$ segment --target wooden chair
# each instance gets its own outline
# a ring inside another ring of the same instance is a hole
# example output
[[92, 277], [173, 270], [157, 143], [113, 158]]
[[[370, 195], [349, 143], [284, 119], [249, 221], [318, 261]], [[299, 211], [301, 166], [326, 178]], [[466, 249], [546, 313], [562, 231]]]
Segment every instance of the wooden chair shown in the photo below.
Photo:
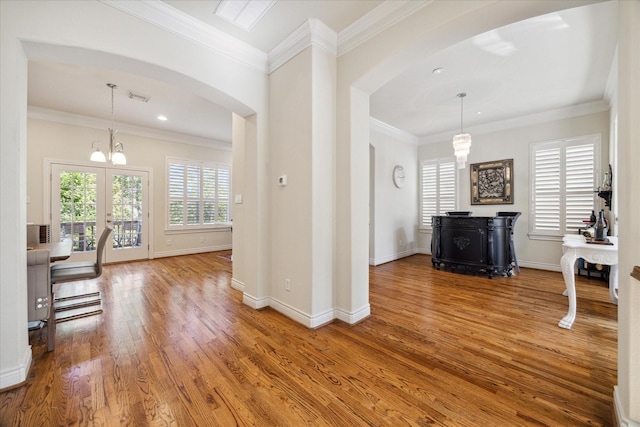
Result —
[[[105, 245], [112, 230], [112, 226], [107, 226], [99, 238], [98, 245], [96, 251], [96, 261], [63, 263], [55, 264], [51, 266], [50, 273], [51, 284], [74, 281], [94, 279], [100, 277], [102, 273], [102, 260]], [[85, 294], [75, 295], [68, 297], [54, 299], [54, 304], [55, 310], [51, 310], [50, 320], [54, 325], [56, 320], [55, 312], [71, 312], [71, 316], [57, 316], [58, 321], [74, 319], [100, 313], [101, 309], [86, 311], [83, 310], [87, 307], [96, 306], [101, 304], [100, 292], [94, 292]], [[52, 298], [54, 293], [52, 288]]]
[[[27, 250], [27, 257], [28, 312], [29, 330], [38, 329], [42, 328], [46, 321], [48, 323], [53, 311], [51, 305], [52, 299], [50, 277], [50, 261], [49, 250], [42, 249], [40, 250]], [[55, 337], [54, 332], [55, 328], [48, 326], [48, 350], [51, 351], [55, 349]]]

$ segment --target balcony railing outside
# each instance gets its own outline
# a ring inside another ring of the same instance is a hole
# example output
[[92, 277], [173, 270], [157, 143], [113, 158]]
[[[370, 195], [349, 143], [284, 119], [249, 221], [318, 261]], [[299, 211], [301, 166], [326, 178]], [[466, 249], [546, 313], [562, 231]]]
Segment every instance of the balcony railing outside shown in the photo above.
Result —
[[[96, 222], [72, 223], [66, 223], [61, 223], [61, 240], [71, 238], [73, 242], [73, 252], [86, 252], [96, 250], [98, 236], [96, 232]], [[141, 221], [113, 221], [112, 244], [114, 249], [131, 248], [140, 247], [142, 244]]]

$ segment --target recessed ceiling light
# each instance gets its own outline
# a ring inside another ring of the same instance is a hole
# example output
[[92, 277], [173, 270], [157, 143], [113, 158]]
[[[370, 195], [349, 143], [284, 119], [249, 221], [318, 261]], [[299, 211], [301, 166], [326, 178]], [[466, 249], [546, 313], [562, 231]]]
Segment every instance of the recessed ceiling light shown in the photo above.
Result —
[[432, 72], [433, 74], [438, 75], [443, 73], [444, 71], [444, 69], [439, 67], [440, 68], [435, 68]]
[[278, 0], [222, 0], [219, 4], [215, 12], [216, 15], [249, 32], [257, 23], [269, 10]]
[[477, 115], [481, 115], [483, 113], [481, 111], [477, 111], [476, 113]]
[[157, 119], [161, 121], [167, 121], [168, 119], [167, 117], [163, 115], [159, 115], [158, 117], [157, 115]]

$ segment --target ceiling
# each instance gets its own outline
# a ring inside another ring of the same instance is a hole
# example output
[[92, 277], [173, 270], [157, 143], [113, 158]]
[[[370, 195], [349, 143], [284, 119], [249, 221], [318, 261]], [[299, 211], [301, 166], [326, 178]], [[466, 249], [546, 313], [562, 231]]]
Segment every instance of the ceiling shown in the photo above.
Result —
[[[524, 116], [603, 101], [616, 44], [616, 2], [604, 2], [523, 21], [467, 40], [429, 57], [390, 81], [371, 96], [371, 117], [413, 135], [424, 142], [446, 133], [457, 133], [460, 127], [460, 99], [455, 95], [464, 91], [464, 131]], [[202, 140], [231, 143], [231, 112], [192, 92], [185, 91], [158, 80], [114, 70], [48, 62], [29, 62], [28, 103], [32, 110], [61, 112], [79, 116], [109, 120], [111, 113], [111, 93], [106, 82], [118, 84], [115, 94], [115, 128], [122, 124], [166, 131]], [[218, 1], [165, 0], [169, 9], [191, 16], [267, 53], [310, 18], [317, 18], [338, 33], [385, 2], [378, 0], [309, 1], [301, 0], [279, 0], [249, 33], [214, 15]], [[130, 90], [151, 99], [146, 103], [128, 97]], [[162, 122], [156, 118], [163, 114], [169, 120]], [[444, 70], [440, 75], [431, 72], [437, 68]]]

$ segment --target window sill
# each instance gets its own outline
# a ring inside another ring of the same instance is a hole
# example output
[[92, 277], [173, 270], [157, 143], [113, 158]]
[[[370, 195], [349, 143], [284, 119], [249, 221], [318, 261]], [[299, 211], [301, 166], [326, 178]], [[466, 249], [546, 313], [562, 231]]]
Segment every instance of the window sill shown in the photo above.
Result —
[[563, 240], [564, 235], [547, 235], [532, 233], [528, 233], [528, 236], [530, 240], [551, 241], [553, 241], [562, 242]]
[[165, 234], [169, 235], [170, 234], [192, 234], [196, 233], [219, 232], [224, 232], [231, 231], [232, 227], [229, 225], [220, 225], [218, 226], [201, 227], [187, 228], [177, 228], [165, 229]]

